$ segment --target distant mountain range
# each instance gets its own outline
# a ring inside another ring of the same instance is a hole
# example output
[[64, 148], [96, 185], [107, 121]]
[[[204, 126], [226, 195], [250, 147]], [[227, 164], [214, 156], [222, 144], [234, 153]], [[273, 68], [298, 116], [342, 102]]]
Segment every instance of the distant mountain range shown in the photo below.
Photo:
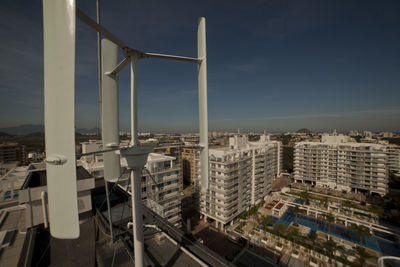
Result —
[[41, 125], [28, 124], [24, 124], [26, 125], [14, 126], [16, 127], [1, 128], [0, 131], [9, 135], [26, 135], [34, 133], [39, 133], [39, 132], [43, 133], [44, 131], [44, 126], [40, 124]]
[[[43, 135], [44, 131], [44, 126], [41, 124], [36, 125], [32, 124], [27, 124], [23, 125], [13, 127], [1, 128], [0, 129], [0, 136], [17, 135], [23, 135], [38, 136]], [[89, 134], [93, 133], [95, 134], [99, 134], [101, 133], [101, 129], [97, 127], [95, 127], [90, 129], [84, 128], [80, 128], [76, 129], [76, 132], [80, 134]]]
[[80, 128], [76, 129], [76, 132], [82, 134], [90, 134], [94, 133], [95, 134], [99, 134], [101, 133], [101, 129], [97, 127], [94, 127], [90, 129], [84, 128]]

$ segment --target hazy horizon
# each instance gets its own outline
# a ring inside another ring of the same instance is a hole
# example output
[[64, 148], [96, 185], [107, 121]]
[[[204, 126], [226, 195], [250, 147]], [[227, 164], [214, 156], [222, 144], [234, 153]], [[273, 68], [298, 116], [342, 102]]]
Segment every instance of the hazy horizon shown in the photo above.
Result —
[[[312, 129], [305, 127], [297, 129], [276, 130], [272, 130], [268, 131], [267, 129], [257, 130], [245, 129], [241, 128], [233, 129], [209, 129], [209, 133], [216, 132], [222, 132], [237, 133], [239, 129], [240, 133], [253, 133], [260, 134], [264, 132], [271, 134], [276, 134], [293, 133], [299, 130], [305, 129], [309, 130], [313, 133], [332, 133], [336, 130], [339, 133], [349, 133], [349, 131], [358, 131], [361, 135], [365, 131], [370, 131], [374, 133], [389, 132], [387, 131], [374, 131], [370, 129], [364, 129], [360, 130], [354, 129], [349, 130], [327, 129]], [[24, 127], [35, 127], [33, 128], [43, 127], [43, 124], [26, 124], [10, 127], [4, 127], [0, 128], [0, 132], [15, 131], [14, 127], [15, 128]], [[185, 134], [192, 133], [198, 133], [198, 128], [194, 131], [163, 131], [165, 132], [159, 131], [141, 131], [138, 133], [146, 133], [159, 134], [166, 133], [164, 134], [175, 133]], [[100, 126], [95, 126], [91, 127], [76, 127], [76, 131], [82, 130], [89, 131], [94, 129], [101, 130]], [[120, 132], [130, 132], [130, 128], [120, 129]], [[33, 130], [28, 133], [33, 133], [38, 132], [37, 130]], [[399, 131], [388, 131], [395, 133], [400, 133]], [[43, 130], [38, 131], [43, 133]]]

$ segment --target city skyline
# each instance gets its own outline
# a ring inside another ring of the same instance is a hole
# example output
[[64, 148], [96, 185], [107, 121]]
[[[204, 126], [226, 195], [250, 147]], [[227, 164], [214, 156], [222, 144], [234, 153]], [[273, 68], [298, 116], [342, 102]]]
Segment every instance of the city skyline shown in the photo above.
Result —
[[[253, 1], [244, 5], [240, 2], [218, 3], [207, 1], [200, 3], [149, 1], [126, 2], [116, 1], [112, 4], [102, 1], [102, 24], [108, 29], [130, 45], [151, 52], [162, 52], [196, 57], [196, 19], [201, 16], [207, 17], [209, 125], [210, 130], [234, 130], [238, 128], [244, 131], [284, 131], [308, 128], [314, 131], [350, 130], [399, 131], [400, 122], [399, 89], [400, 53], [399, 16], [400, 4], [395, 1], [386, 1], [377, 5], [374, 1], [341, 2], [333, 1], [322, 3], [318, 1], [297, 2], [285, 1]], [[1, 62], [0, 87], [2, 98], [0, 128], [25, 124], [43, 124], [43, 54], [41, 1], [31, 1], [22, 5], [13, 1], [5, 1], [0, 12], [3, 27], [0, 31], [4, 39], [0, 47]], [[146, 59], [139, 62], [139, 127], [142, 132], [194, 132], [198, 129], [197, 114], [196, 67], [186, 63]], [[76, 98], [76, 128], [99, 127], [96, 34], [77, 20]], [[129, 129], [129, 73], [125, 69], [120, 76], [120, 129]], [[83, 1], [76, 6], [94, 18], [95, 6]]]

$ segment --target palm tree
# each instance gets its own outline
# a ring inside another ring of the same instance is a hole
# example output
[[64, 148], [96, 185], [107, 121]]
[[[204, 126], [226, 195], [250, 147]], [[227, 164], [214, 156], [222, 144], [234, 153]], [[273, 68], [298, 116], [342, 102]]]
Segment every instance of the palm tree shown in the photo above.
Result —
[[380, 218], [381, 218], [384, 212], [382, 208], [378, 206], [374, 205], [370, 205], [368, 208], [369, 211], [375, 214]]
[[254, 215], [254, 218], [257, 223], [260, 223], [262, 219], [262, 214], [261, 213], [257, 211]]
[[328, 240], [330, 239], [331, 227], [331, 223], [334, 222], [334, 218], [332, 214], [330, 213], [329, 213], [325, 215], [325, 217], [328, 222]]
[[324, 241], [323, 247], [328, 256], [328, 257], [332, 258], [332, 255], [333, 257], [336, 262], [336, 255], [335, 253], [338, 246], [337, 245], [334, 241], [330, 239], [325, 242]]
[[296, 204], [292, 209], [295, 213], [295, 217], [296, 215], [295, 220], [296, 226], [297, 224], [297, 220], [298, 214], [300, 210], [298, 206]]
[[340, 253], [340, 257], [338, 258], [345, 259], [346, 259], [348, 254], [347, 255], [348, 251], [344, 246], [336, 244], [336, 251], [339, 251]]
[[299, 194], [300, 198], [305, 199], [306, 204], [308, 205], [309, 203], [309, 199], [311, 198], [310, 194], [306, 191], [303, 191]]
[[292, 240], [295, 241], [296, 241], [299, 236], [300, 236], [298, 230], [294, 229], [292, 230], [291, 230], [289, 234]]
[[357, 225], [353, 224], [351, 227], [352, 230], [354, 230], [360, 239], [360, 245], [362, 245], [362, 237], [365, 236], [371, 236], [370, 230], [365, 226], [361, 225]]
[[366, 250], [364, 250], [366, 249], [360, 246], [356, 246], [354, 249], [354, 251], [357, 255], [358, 253], [359, 258], [357, 259], [359, 259], [359, 263], [361, 267], [363, 266], [366, 260], [366, 259], [371, 258], [371, 254], [370, 256]]
[[269, 224], [273, 222], [273, 219], [272, 218], [268, 216], [264, 216], [262, 220], [263, 222], [263, 227], [264, 231], [267, 231], [268, 227]]
[[316, 241], [317, 236], [316, 232], [313, 232], [308, 235], [308, 236], [313, 243], [314, 243], [315, 239]]
[[286, 228], [286, 226], [282, 223], [277, 223], [279, 224], [275, 224], [274, 227], [275, 230], [278, 234], [279, 239], [280, 239], [280, 235], [283, 233]]
[[323, 203], [324, 207], [327, 208], [328, 208], [328, 197], [323, 197], [325, 198], [321, 199], [321, 203]]

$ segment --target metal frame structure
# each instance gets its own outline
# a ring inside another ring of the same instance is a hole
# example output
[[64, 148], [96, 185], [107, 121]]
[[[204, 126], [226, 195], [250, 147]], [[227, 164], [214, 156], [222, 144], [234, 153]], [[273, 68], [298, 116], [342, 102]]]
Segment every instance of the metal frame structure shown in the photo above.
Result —
[[[207, 74], [205, 18], [199, 18], [197, 35], [198, 51], [198, 58], [145, 52], [129, 47], [100, 24], [99, 5], [97, 0], [97, 22], [93, 20], [76, 7], [76, 0], [43, 0], [44, 43], [45, 119], [46, 154], [50, 228], [52, 236], [60, 238], [79, 238], [79, 226], [77, 202], [76, 179], [74, 115], [74, 97], [76, 17], [98, 32], [98, 41], [102, 34], [105, 38], [99, 46], [99, 91], [101, 108], [102, 130], [105, 176], [106, 182], [116, 182], [120, 174], [119, 155], [125, 157], [131, 170], [133, 235], [134, 239], [135, 266], [143, 266], [143, 233], [142, 210], [140, 181], [141, 177], [141, 171], [147, 160], [147, 156], [151, 149], [147, 147], [141, 147], [137, 139], [138, 133], [137, 66], [139, 60], [145, 58], [157, 58], [192, 62], [198, 64], [199, 111], [201, 191], [206, 193], [208, 186], [208, 125], [207, 102]], [[122, 148], [119, 143], [118, 106], [118, 73], [130, 63], [131, 67], [131, 142], [128, 148]], [[122, 49], [125, 57], [121, 62], [117, 63], [118, 53], [118, 47]], [[117, 150], [121, 151], [118, 156]]]

